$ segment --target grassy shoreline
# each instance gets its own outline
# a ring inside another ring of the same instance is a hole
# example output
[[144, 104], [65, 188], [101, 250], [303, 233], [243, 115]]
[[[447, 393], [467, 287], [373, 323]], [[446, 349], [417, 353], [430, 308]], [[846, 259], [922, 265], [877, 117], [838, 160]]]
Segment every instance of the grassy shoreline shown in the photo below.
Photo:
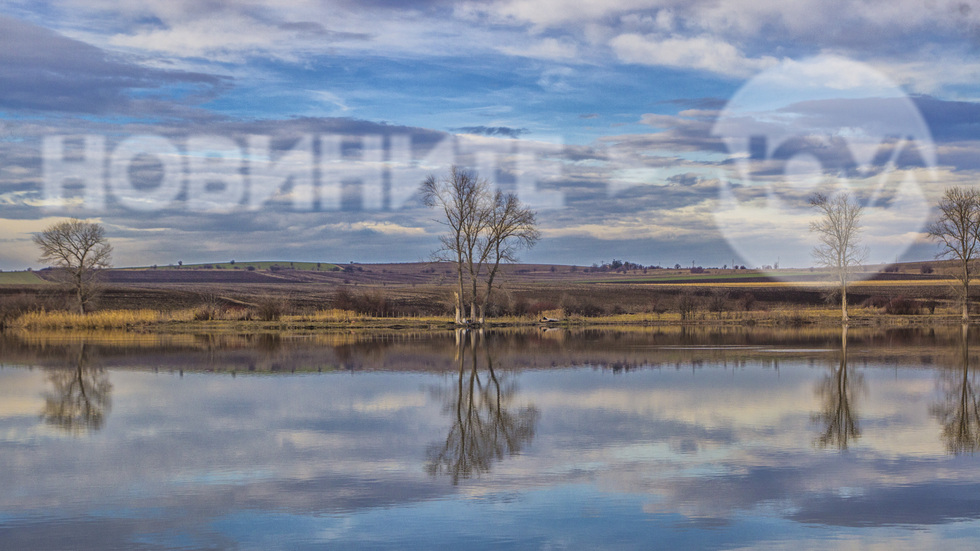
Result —
[[[276, 331], [289, 332], [306, 332], [348, 330], [450, 330], [457, 327], [450, 316], [400, 317], [375, 317], [342, 310], [325, 310], [309, 314], [283, 315], [276, 319], [202, 319], [199, 310], [167, 311], [145, 310], [109, 310], [80, 314], [58, 311], [30, 311], [6, 323], [8, 329], [78, 331], [119, 330], [134, 332], [190, 333]], [[542, 322], [538, 316], [506, 316], [488, 320], [484, 327], [539, 327], [543, 328], [625, 326], [721, 326], [770, 327], [839, 326], [841, 322], [839, 309], [811, 307], [734, 312], [699, 312], [687, 315], [676, 313], [636, 313], [603, 315], [592, 317], [565, 314], [559, 311], [545, 312], [545, 317], [561, 319], [556, 322]], [[899, 315], [882, 313], [875, 308], [855, 308], [850, 311], [849, 325], [853, 327], [903, 327], [958, 324], [962, 321], [954, 311], [937, 310], [934, 314]]]

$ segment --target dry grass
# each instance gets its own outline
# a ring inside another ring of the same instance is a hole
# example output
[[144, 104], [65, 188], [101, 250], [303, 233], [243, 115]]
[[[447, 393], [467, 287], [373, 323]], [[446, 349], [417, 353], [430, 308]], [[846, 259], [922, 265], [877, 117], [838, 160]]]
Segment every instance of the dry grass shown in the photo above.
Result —
[[85, 330], [126, 329], [158, 323], [163, 316], [159, 311], [145, 310], [110, 310], [81, 314], [60, 311], [56, 312], [39, 311], [26, 313], [17, 318], [11, 325], [17, 327], [28, 329], [78, 329]]
[[[144, 331], [148, 329], [179, 332], [205, 329], [209, 331], [282, 330], [304, 330], [342, 328], [374, 329], [388, 327], [429, 329], [452, 324], [449, 316], [378, 317], [342, 309], [327, 309], [301, 314], [283, 314], [271, 323], [254, 315], [251, 309], [236, 307], [208, 310], [204, 316], [200, 307], [165, 312], [147, 309], [137, 310], [108, 310], [81, 315], [60, 311], [38, 311], [22, 313], [8, 327], [34, 331], [44, 330], [77, 332], [114, 330], [121, 331]], [[835, 306], [779, 306], [760, 309], [710, 311], [701, 302], [697, 307], [683, 314], [679, 311], [643, 312], [599, 315], [594, 317], [568, 313], [565, 309], [548, 309], [536, 315], [502, 316], [487, 320], [493, 327], [535, 325], [544, 317], [560, 320], [563, 324], [580, 325], [635, 325], [640, 326], [684, 324], [757, 325], [799, 327], [806, 325], [834, 325], [840, 322], [840, 309]], [[852, 322], [860, 324], [897, 324], [942, 322], [957, 318], [956, 306], [940, 305], [933, 315], [889, 315], [880, 308], [853, 305], [848, 309]]]
[[287, 316], [286, 321], [309, 322], [318, 322], [351, 323], [357, 321], [362, 321], [370, 317], [351, 310], [333, 309], [327, 310], [318, 310], [310, 314]]

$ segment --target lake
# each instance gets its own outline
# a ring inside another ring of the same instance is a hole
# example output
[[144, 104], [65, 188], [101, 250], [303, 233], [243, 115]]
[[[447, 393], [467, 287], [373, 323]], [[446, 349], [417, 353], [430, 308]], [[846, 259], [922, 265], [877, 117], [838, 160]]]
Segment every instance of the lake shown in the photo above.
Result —
[[0, 549], [268, 549], [347, 548], [521, 549], [782, 548], [871, 547], [973, 549], [980, 545], [980, 405], [976, 372], [977, 333], [957, 326], [931, 329], [764, 329], [660, 328], [301, 335], [198, 335], [13, 333], [0, 340]]

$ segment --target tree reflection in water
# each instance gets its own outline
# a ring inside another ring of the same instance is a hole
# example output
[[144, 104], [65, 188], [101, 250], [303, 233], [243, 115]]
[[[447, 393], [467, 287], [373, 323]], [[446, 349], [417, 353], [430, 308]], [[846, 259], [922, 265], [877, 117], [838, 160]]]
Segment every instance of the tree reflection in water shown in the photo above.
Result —
[[825, 379], [819, 383], [817, 390], [822, 402], [822, 411], [814, 416], [814, 421], [826, 427], [822, 433], [816, 440], [816, 445], [821, 448], [834, 447], [840, 450], [846, 450], [851, 442], [861, 436], [856, 408], [857, 395], [864, 386], [863, 375], [849, 373], [847, 363], [847, 326], [842, 326], [841, 347], [839, 363]]
[[103, 368], [90, 365], [89, 349], [83, 344], [70, 350], [68, 356], [68, 366], [51, 370], [47, 377], [52, 386], [52, 390], [44, 394], [45, 404], [40, 417], [47, 423], [72, 434], [76, 435], [101, 429], [111, 406], [110, 397], [112, 388], [106, 372]]
[[953, 454], [972, 453], [980, 450], [980, 408], [973, 378], [970, 372], [969, 344], [969, 325], [963, 324], [961, 331], [958, 364], [959, 369], [944, 371], [939, 382], [943, 392], [943, 400], [930, 408], [931, 413], [936, 417], [942, 426], [942, 437], [948, 452]]
[[[493, 462], [518, 453], [533, 440], [535, 423], [540, 412], [532, 406], [521, 406], [514, 411], [510, 409], [517, 388], [514, 381], [508, 381], [505, 374], [494, 371], [491, 349], [483, 332], [459, 329], [457, 333], [456, 360], [458, 364], [458, 379], [446, 396], [445, 412], [450, 415], [453, 422], [443, 445], [435, 444], [428, 449], [427, 471], [433, 476], [444, 474], [451, 477], [453, 484], [458, 484], [459, 480], [489, 472]], [[486, 373], [481, 373], [479, 359], [481, 351], [484, 357]]]

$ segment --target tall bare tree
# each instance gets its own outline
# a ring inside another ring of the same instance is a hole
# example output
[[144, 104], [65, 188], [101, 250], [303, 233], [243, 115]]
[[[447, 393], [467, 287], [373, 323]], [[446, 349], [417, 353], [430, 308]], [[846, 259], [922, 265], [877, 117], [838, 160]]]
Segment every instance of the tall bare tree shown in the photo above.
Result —
[[946, 189], [942, 198], [938, 205], [939, 217], [927, 229], [929, 236], [942, 246], [938, 256], [955, 260], [958, 265], [955, 274], [962, 304], [962, 321], [969, 322], [969, 293], [970, 281], [974, 274], [974, 261], [980, 249], [980, 194], [977, 190], [954, 187]]
[[33, 241], [42, 250], [38, 261], [51, 263], [60, 269], [66, 283], [75, 296], [79, 313], [84, 313], [86, 307], [95, 297], [98, 291], [97, 278], [100, 269], [109, 268], [112, 248], [106, 237], [104, 228], [101, 224], [79, 220], [73, 218], [50, 226], [42, 232], [34, 234]]
[[832, 198], [822, 194], [816, 194], [810, 198], [810, 203], [819, 213], [821, 217], [810, 225], [810, 231], [818, 234], [820, 244], [813, 248], [812, 253], [819, 265], [830, 268], [841, 297], [842, 323], [848, 323], [847, 302], [847, 287], [853, 275], [854, 269], [863, 262], [867, 255], [867, 250], [859, 244], [861, 206], [847, 194], [840, 194]]
[[[423, 182], [422, 191], [425, 204], [440, 209], [442, 216], [439, 222], [447, 226], [449, 231], [441, 237], [441, 245], [437, 257], [455, 262], [457, 271], [456, 298], [456, 323], [461, 325], [465, 305], [470, 306], [469, 319], [471, 323], [483, 323], [485, 313], [501, 263], [515, 261], [518, 249], [531, 247], [541, 237], [536, 228], [535, 213], [520, 202], [517, 195], [491, 191], [490, 182], [454, 165], [446, 178], [439, 179], [431, 175]], [[481, 280], [483, 284], [482, 298], [480, 292]], [[463, 284], [468, 283], [468, 294]]]
[[439, 209], [442, 216], [439, 222], [447, 226], [448, 232], [440, 238], [441, 246], [436, 257], [456, 263], [457, 281], [455, 295], [455, 320], [458, 325], [462, 323], [464, 300], [464, 270], [467, 265], [468, 253], [471, 259], [477, 243], [477, 237], [473, 232], [481, 229], [481, 224], [474, 220], [480, 218], [485, 198], [489, 193], [489, 183], [476, 177], [476, 175], [458, 166], [452, 166], [447, 176], [441, 179], [432, 174], [423, 182], [421, 191], [425, 205]]

